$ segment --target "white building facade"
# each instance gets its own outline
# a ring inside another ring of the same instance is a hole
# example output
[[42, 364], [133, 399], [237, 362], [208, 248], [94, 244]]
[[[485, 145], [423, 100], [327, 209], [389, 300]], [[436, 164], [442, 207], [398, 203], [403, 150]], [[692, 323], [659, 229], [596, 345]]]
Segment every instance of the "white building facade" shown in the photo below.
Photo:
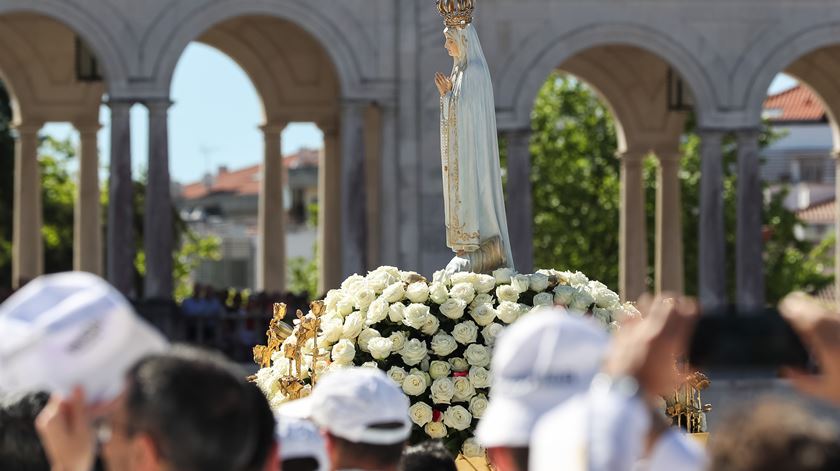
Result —
[[[76, 268], [103, 274], [126, 294], [131, 290], [131, 160], [147, 159], [149, 187], [146, 212], [147, 297], [167, 297], [171, 291], [171, 238], [167, 210], [170, 206], [167, 108], [173, 71], [187, 44], [197, 40], [224, 51], [244, 69], [256, 86], [264, 107], [265, 173], [260, 194], [258, 287], [274, 290], [285, 284], [279, 132], [291, 121], [315, 121], [325, 133], [325, 152], [320, 167], [320, 249], [323, 288], [333, 287], [345, 276], [387, 263], [429, 275], [451, 258], [444, 241], [438, 126], [438, 100], [432, 76], [452, 67], [443, 48], [442, 23], [430, 0], [0, 0], [0, 78], [12, 92], [18, 138], [14, 242], [14, 279], [30, 278], [43, 270], [35, 135], [45, 121], [70, 121], [81, 131], [81, 173], [77, 205]], [[702, 188], [699, 283], [701, 301], [708, 306], [725, 301], [724, 259], [736, 257], [738, 302], [749, 306], [764, 303], [760, 208], [762, 198], [757, 137], [768, 85], [779, 72], [787, 72], [811, 86], [826, 105], [835, 150], [839, 131], [833, 119], [840, 107], [840, 8], [831, 0], [479, 0], [475, 22], [494, 78], [499, 132], [508, 145], [508, 210], [515, 261], [522, 272], [532, 270], [532, 225], [529, 152], [530, 115], [538, 89], [556, 68], [583, 78], [601, 94], [616, 116], [622, 172], [620, 291], [629, 300], [646, 291], [646, 231], [656, 231], [656, 289], [682, 291], [682, 237], [678, 175], [679, 143], [686, 114], [674, 105], [674, 77], [680, 77], [695, 113], [702, 142]], [[724, 253], [721, 141], [726, 134], [736, 135], [739, 155], [737, 253]], [[95, 148], [98, 110], [104, 95], [111, 110], [110, 201], [107, 238], [100, 241]], [[653, 152], [659, 161], [656, 227], [645, 227], [641, 158]], [[129, 108], [139, 102], [149, 109], [149, 155], [131, 155]], [[87, 82], [75, 37], [87, 45], [102, 68], [103, 81]]]

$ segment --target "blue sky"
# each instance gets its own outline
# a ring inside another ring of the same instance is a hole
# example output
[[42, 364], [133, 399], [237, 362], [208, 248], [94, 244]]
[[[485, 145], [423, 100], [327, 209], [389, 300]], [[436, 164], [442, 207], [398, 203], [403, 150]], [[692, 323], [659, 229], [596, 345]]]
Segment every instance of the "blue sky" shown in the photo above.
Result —
[[[174, 104], [170, 111], [170, 166], [172, 179], [184, 183], [198, 180], [208, 171], [214, 172], [222, 164], [234, 169], [258, 163], [262, 160], [263, 141], [261, 131], [257, 128], [261, 123], [261, 105], [255, 89], [244, 71], [230, 58], [214, 48], [198, 43], [192, 43], [188, 47], [179, 62], [174, 75], [171, 93]], [[312, 123], [291, 123], [282, 135], [283, 153], [290, 154], [302, 147], [321, 148], [324, 136]], [[132, 110], [132, 155], [135, 172], [140, 172], [145, 165], [147, 153], [148, 126], [146, 108], [137, 104]], [[103, 126], [99, 135], [100, 165], [106, 177], [109, 152], [109, 113], [104, 106], [99, 116]], [[70, 137], [77, 141], [77, 134], [69, 124], [51, 124], [43, 128], [43, 133], [61, 138]], [[775, 93], [795, 85], [795, 79], [781, 74], [771, 85], [769, 93]]]

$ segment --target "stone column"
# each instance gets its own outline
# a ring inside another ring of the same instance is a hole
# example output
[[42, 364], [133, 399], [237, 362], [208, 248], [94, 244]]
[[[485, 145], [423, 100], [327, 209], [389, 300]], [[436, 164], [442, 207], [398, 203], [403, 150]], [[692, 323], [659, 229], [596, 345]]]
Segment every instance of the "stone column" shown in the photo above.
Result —
[[108, 104], [111, 110], [111, 141], [107, 238], [107, 277], [109, 282], [123, 294], [130, 297], [134, 296], [134, 269], [135, 247], [133, 220], [133, 189], [131, 159], [130, 111], [133, 101], [111, 100]]
[[42, 274], [44, 270], [43, 261], [43, 243], [41, 231], [42, 221], [42, 207], [41, 184], [38, 156], [38, 132], [42, 126], [38, 123], [26, 123], [16, 126], [13, 218], [12, 255], [12, 283], [15, 288]]
[[656, 251], [655, 255], [656, 293], [669, 292], [682, 294], [684, 290], [684, 269], [683, 260], [681, 191], [679, 177], [680, 155], [676, 152], [658, 154], [656, 205]]
[[381, 149], [380, 158], [381, 170], [379, 174], [380, 190], [379, 239], [380, 256], [378, 261], [380, 265], [400, 266], [399, 251], [400, 225], [400, 208], [402, 193], [398, 168], [399, 160], [397, 128], [398, 120], [398, 110], [393, 102], [381, 102], [380, 106], [381, 118], [379, 131]]
[[174, 249], [173, 214], [169, 167], [168, 112], [171, 102], [167, 100], [145, 102], [149, 112], [149, 136], [148, 179], [145, 198], [144, 229], [144, 244], [146, 263], [146, 274], [144, 282], [144, 297], [150, 299], [170, 299], [173, 295], [173, 253]]
[[346, 278], [355, 273], [364, 275], [366, 271], [367, 227], [366, 211], [367, 193], [365, 177], [364, 124], [365, 110], [368, 104], [362, 101], [345, 101], [342, 105], [341, 130], [341, 218], [342, 222], [340, 231], [342, 262], [342, 277]]
[[723, 130], [702, 129], [698, 131], [701, 141], [700, 155], [701, 161], [701, 179], [699, 241], [699, 283], [698, 287], [700, 302], [703, 307], [712, 308], [726, 303], [725, 241], [723, 203], [723, 165], [722, 148]]
[[380, 218], [382, 207], [382, 197], [388, 195], [382, 195], [381, 189], [382, 163], [382, 112], [379, 106], [374, 105], [366, 107], [365, 111], [364, 134], [365, 166], [366, 200], [366, 250], [365, 267], [380, 267], [381, 232], [382, 225]]
[[258, 254], [257, 258], [258, 270], [257, 289], [268, 292], [282, 292], [285, 288], [286, 262], [286, 255], [285, 212], [283, 204], [283, 164], [282, 157], [281, 134], [287, 123], [271, 123], [261, 127], [264, 134], [264, 159], [260, 186], [258, 224]]
[[317, 123], [324, 135], [324, 148], [319, 156], [318, 209], [318, 242], [319, 296], [331, 289], [338, 288], [342, 282], [341, 251], [341, 166], [338, 125], [334, 119]]
[[[835, 299], [838, 299], [840, 291], [840, 276], [836, 276], [840, 270], [836, 267], [840, 267], [840, 243], [835, 242], [835, 277], [834, 281]], [[835, 166], [835, 195], [840, 196], [840, 150], [834, 150], [833, 155]], [[840, 241], [840, 205], [835, 203], [835, 222], [834, 227], [835, 241]]]
[[620, 155], [621, 166], [619, 258], [619, 291], [623, 300], [634, 301], [647, 291], [646, 283], [647, 271], [647, 248], [642, 165], [646, 153], [637, 151], [629, 151]]
[[100, 193], [98, 173], [98, 142], [97, 133], [101, 126], [97, 121], [92, 123], [78, 123], [74, 125], [80, 134], [79, 163], [79, 174], [76, 195], [74, 218], [74, 270], [88, 272], [102, 276], [102, 233], [100, 211]]
[[533, 249], [533, 219], [531, 173], [530, 139], [531, 130], [521, 130], [505, 131], [503, 135], [507, 144], [507, 197], [506, 208], [508, 228], [513, 256], [516, 268], [519, 272], [530, 273], [534, 272]]
[[764, 306], [765, 300], [762, 225], [762, 217], [763, 195], [760, 177], [759, 146], [758, 139], [760, 132], [756, 129], [740, 130], [736, 133], [738, 148], [737, 228], [736, 251], [736, 301], [739, 306], [750, 308], [760, 308]]

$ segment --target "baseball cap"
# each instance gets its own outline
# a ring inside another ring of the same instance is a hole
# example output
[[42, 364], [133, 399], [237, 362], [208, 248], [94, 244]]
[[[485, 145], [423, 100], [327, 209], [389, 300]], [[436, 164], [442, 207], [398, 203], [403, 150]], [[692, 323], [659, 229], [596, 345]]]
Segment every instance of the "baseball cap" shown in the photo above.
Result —
[[[400, 443], [408, 439], [411, 429], [411, 422], [409, 418], [409, 400], [399, 387], [383, 372], [376, 368], [346, 367], [327, 373], [319, 381], [310, 396], [292, 402], [280, 408], [279, 414], [310, 419], [318, 426], [336, 436], [352, 442], [379, 445], [388, 445]], [[386, 424], [396, 424], [394, 428], [378, 427]]]
[[76, 385], [83, 388], [89, 402], [96, 403], [112, 400], [122, 392], [125, 372], [140, 359], [150, 354], [160, 352], [167, 348], [167, 342], [161, 334], [139, 318], [125, 298], [105, 281], [89, 273], [71, 272], [39, 277], [28, 284], [0, 306], [0, 391], [11, 392], [43, 391], [68, 395]]
[[489, 404], [476, 429], [476, 438], [483, 447], [527, 447], [535, 424], [541, 415], [578, 393], [585, 392], [599, 368], [608, 343], [608, 335], [594, 322], [587, 318], [575, 316], [560, 308], [538, 310], [522, 318], [504, 330], [497, 340], [491, 363], [493, 377]]
[[327, 471], [329, 467], [325, 441], [317, 426], [309, 420], [278, 415], [276, 433], [277, 439], [280, 444], [279, 450], [281, 461], [293, 459], [308, 458], [314, 459], [318, 464], [317, 471]]

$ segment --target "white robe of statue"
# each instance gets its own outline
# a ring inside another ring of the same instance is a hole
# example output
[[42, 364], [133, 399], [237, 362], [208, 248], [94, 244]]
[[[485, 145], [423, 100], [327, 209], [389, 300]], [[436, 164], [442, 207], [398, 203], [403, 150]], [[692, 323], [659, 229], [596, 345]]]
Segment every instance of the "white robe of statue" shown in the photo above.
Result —
[[447, 244], [457, 255], [447, 267], [447, 272], [468, 271], [487, 271], [503, 267], [514, 268], [510, 247], [501, 177], [493, 90], [489, 71], [476, 30], [469, 24], [462, 28], [446, 28], [447, 40], [454, 40], [458, 46], [458, 54], [450, 77], [451, 89], [441, 96], [441, 149]]

